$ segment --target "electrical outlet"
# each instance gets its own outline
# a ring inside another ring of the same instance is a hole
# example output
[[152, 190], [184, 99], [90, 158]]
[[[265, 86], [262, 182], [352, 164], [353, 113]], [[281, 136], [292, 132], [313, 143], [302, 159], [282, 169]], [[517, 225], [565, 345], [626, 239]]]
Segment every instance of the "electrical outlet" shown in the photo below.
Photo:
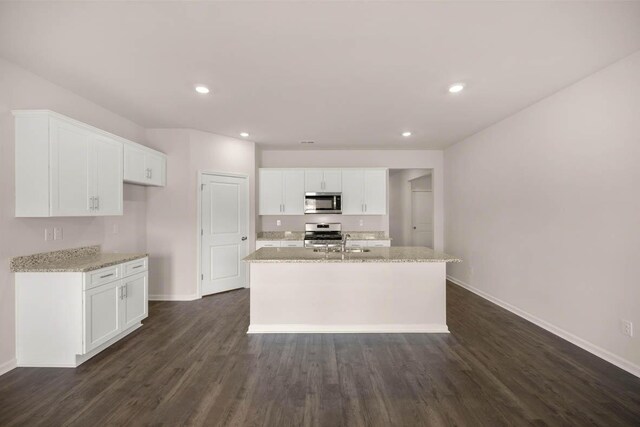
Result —
[[279, 220], [276, 220], [276, 226], [279, 226], [277, 227], [281, 226], [281, 220], [277, 219]]
[[112, 234], [114, 234], [114, 235], [119, 233], [119, 229], [118, 224], [113, 224], [112, 229]]
[[632, 338], [633, 335], [633, 325], [631, 321], [621, 319], [620, 321], [620, 325], [622, 334]]
[[54, 227], [53, 232], [54, 241], [55, 240], [62, 240], [63, 238], [63, 231], [62, 227]]
[[364, 226], [364, 221], [365, 220], [361, 219], [359, 221], [359, 226]]
[[49, 228], [45, 228], [44, 233], [44, 240], [47, 241], [53, 240], [53, 229]]

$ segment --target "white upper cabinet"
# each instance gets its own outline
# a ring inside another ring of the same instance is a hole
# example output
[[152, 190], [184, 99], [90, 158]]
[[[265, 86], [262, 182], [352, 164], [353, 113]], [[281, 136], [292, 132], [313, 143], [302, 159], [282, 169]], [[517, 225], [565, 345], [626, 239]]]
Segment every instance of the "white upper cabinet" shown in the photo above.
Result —
[[124, 181], [128, 183], [139, 184], [153, 186], [164, 186], [166, 182], [166, 157], [164, 154], [138, 144], [128, 142], [124, 144]]
[[305, 169], [305, 192], [341, 192], [342, 186], [341, 169]]
[[283, 171], [276, 169], [260, 169], [259, 174], [259, 215], [281, 215], [283, 212], [282, 204], [283, 196]]
[[364, 213], [368, 215], [385, 215], [387, 211], [387, 169], [364, 169]]
[[289, 169], [283, 171], [283, 183], [284, 187], [283, 194], [283, 213], [287, 215], [304, 215], [305, 179], [304, 170]]
[[344, 169], [342, 172], [342, 213], [347, 215], [352, 214], [362, 215], [364, 212], [364, 170], [360, 169]]
[[304, 205], [305, 179], [304, 170], [292, 169], [260, 169], [259, 174], [259, 215], [300, 215], [304, 214]]
[[123, 214], [123, 181], [148, 185], [165, 186], [166, 158], [164, 154], [48, 110], [21, 110], [13, 112], [15, 117], [15, 217], [101, 216]]
[[63, 116], [47, 111], [16, 111], [16, 162], [15, 166], [16, 188], [16, 217], [84, 216], [122, 215], [123, 197], [123, 150], [122, 143], [106, 133]]
[[261, 168], [259, 172], [259, 215], [304, 215], [304, 192], [329, 193], [333, 192], [342, 193], [342, 213], [346, 215], [385, 215], [387, 211], [387, 180], [388, 170], [383, 168], [309, 169], [281, 169]]
[[305, 192], [323, 192], [323, 169], [305, 169]]
[[385, 215], [387, 211], [386, 207], [387, 193], [387, 169], [342, 169], [342, 213], [348, 215]]

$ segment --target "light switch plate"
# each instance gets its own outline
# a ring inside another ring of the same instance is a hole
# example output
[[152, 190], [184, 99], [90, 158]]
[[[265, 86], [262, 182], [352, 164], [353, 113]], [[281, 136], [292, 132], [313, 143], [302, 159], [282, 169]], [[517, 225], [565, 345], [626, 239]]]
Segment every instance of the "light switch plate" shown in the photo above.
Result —
[[45, 228], [44, 233], [44, 239], [45, 241], [49, 241], [53, 240], [53, 229], [51, 228]]
[[276, 226], [279, 226], [277, 227], [281, 226], [281, 220], [276, 220]]
[[54, 240], [62, 240], [63, 238], [63, 231], [62, 227], [54, 227], [53, 230], [53, 236]]

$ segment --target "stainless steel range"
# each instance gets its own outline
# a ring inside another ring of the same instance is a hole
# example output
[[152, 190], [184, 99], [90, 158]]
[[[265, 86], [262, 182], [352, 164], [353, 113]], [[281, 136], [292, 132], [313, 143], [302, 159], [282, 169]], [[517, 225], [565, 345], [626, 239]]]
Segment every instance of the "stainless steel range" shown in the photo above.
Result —
[[341, 223], [305, 223], [305, 233], [304, 246], [307, 248], [322, 248], [326, 247], [333, 248], [341, 247], [342, 236], [341, 229]]

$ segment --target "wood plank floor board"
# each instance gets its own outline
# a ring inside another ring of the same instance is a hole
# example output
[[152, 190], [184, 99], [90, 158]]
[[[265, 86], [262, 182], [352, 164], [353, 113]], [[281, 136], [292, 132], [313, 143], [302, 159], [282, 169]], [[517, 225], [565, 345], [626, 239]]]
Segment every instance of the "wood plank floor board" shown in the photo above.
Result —
[[640, 426], [640, 380], [515, 315], [459, 287], [447, 285], [449, 334], [281, 334], [247, 335], [249, 290], [238, 290], [190, 302], [152, 302], [145, 326], [76, 369], [18, 368], [0, 377], [0, 426], [183, 426], [475, 426]]

